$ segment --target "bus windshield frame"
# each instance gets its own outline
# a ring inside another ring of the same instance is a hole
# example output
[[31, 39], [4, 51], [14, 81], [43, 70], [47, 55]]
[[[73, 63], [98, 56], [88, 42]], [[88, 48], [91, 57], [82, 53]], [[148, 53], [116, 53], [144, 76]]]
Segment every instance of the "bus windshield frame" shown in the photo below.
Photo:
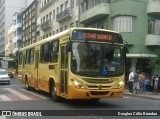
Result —
[[103, 31], [99, 30], [81, 30], [77, 29], [79, 30], [75, 30], [72, 32], [72, 36], [71, 40], [72, 42], [71, 63], [71, 69], [72, 73], [74, 73], [78, 75], [93, 77], [104, 77], [119, 76], [124, 74], [125, 58], [124, 47], [122, 37], [119, 33]]
[[97, 77], [103, 77], [118, 76], [123, 74], [124, 72], [124, 61], [123, 46], [121, 45], [106, 44], [91, 42], [85, 43], [87, 42], [72, 42], [72, 46], [71, 63], [71, 71], [76, 74], [84, 76]]

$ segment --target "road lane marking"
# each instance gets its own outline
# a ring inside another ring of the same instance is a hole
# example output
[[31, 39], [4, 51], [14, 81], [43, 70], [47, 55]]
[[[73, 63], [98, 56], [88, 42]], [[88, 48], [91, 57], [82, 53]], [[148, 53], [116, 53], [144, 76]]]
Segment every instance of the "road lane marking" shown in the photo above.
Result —
[[130, 98], [132, 97], [126, 96], [123, 97], [126, 98]]
[[20, 93], [17, 91], [10, 88], [3, 88], [6, 90], [10, 92], [23, 99], [24, 100], [33, 100], [31, 98], [21, 93]]
[[8, 119], [4, 116], [0, 116], [0, 119]]
[[[11, 99], [5, 95], [0, 95], [0, 99], [4, 101], [11, 101]], [[0, 117], [0, 119], [1, 119], [1, 118]]]
[[49, 97], [38, 94], [34, 92], [28, 91], [24, 89], [18, 88], [21, 90], [31, 94], [41, 98], [44, 99], [51, 99]]

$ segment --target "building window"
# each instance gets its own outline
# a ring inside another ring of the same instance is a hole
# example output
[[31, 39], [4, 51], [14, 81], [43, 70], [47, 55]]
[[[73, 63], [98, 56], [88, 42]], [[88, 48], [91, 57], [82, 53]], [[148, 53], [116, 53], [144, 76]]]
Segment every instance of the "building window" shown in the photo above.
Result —
[[149, 0], [149, 2], [160, 2], [160, 0]]
[[57, 14], [59, 14], [59, 7], [57, 7]]
[[120, 32], [132, 32], [132, 17], [130, 16], [118, 16], [120, 17], [115, 17], [114, 19], [114, 23], [113, 30]]
[[76, 22], [76, 27], [80, 26], [79, 25], [79, 22], [77, 20]]
[[46, 34], [46, 38], [48, 38], [48, 34]]
[[55, 10], [53, 10], [53, 19], [55, 19]]
[[153, 34], [160, 35], [160, 20], [148, 20], [148, 34]]
[[63, 31], [63, 27], [61, 27], [60, 30], [61, 33]]
[[49, 14], [49, 18], [51, 21], [52, 17], [52, 12], [50, 12]]
[[71, 8], [74, 8], [74, 0], [71, 0]]
[[65, 9], [69, 8], [68, 7], [68, 1], [66, 1], [65, 4]]
[[74, 27], [74, 23], [71, 23], [70, 26], [70, 28]]
[[66, 31], [68, 29], [68, 25], [66, 25], [65, 28]]
[[60, 9], [60, 14], [63, 10], [63, 4], [61, 4]]

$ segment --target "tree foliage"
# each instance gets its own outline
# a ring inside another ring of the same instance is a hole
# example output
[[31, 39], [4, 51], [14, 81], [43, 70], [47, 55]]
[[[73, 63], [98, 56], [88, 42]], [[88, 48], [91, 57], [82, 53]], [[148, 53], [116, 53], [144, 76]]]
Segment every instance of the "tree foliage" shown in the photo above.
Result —
[[160, 69], [160, 48], [155, 50], [156, 57], [154, 57], [150, 58], [149, 66], [154, 69], [157, 68], [155, 69]]
[[11, 57], [15, 58], [15, 56], [12, 52], [11, 54], [10, 52], [9, 57]]

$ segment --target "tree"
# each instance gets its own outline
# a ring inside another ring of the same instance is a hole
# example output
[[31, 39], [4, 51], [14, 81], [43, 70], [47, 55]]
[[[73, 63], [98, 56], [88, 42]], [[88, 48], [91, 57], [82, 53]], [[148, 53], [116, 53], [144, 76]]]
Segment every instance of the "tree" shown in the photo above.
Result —
[[15, 58], [15, 56], [12, 52], [11, 54], [10, 52], [9, 57], [11, 57]]
[[155, 50], [156, 57], [154, 57], [150, 58], [149, 67], [153, 68], [151, 69], [156, 69], [160, 70], [160, 48]]

